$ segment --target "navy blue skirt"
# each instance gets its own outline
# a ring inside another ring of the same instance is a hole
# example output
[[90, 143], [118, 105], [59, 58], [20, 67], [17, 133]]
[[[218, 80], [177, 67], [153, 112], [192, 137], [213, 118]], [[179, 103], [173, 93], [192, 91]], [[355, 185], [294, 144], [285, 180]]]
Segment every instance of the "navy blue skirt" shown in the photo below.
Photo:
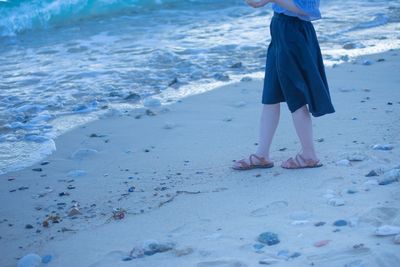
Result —
[[286, 102], [291, 112], [295, 111], [306, 104], [311, 114], [316, 117], [335, 112], [335, 110], [332, 104], [320, 49], [315, 30], [312, 23], [292, 16], [289, 16], [275, 12], [270, 25], [271, 41], [268, 47], [262, 101], [263, 104], [274, 104], [282, 102]]

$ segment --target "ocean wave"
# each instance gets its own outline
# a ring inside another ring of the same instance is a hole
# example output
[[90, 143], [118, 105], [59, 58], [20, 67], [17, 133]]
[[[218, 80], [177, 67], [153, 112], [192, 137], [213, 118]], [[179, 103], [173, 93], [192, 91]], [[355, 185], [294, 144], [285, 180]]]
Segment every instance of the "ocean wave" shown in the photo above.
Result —
[[146, 8], [151, 9], [163, 7], [173, 4], [180, 1], [174, 0], [29, 0], [0, 0], [0, 36], [14, 36], [29, 30], [38, 29], [42, 29], [69, 24], [96, 17], [113, 16], [117, 14], [131, 13], [138, 9]]

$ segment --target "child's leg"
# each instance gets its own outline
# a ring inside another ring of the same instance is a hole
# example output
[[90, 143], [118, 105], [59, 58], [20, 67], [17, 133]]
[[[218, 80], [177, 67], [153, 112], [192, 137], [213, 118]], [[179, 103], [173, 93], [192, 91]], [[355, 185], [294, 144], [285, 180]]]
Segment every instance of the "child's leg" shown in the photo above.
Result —
[[271, 143], [279, 122], [280, 112], [280, 103], [275, 104], [263, 104], [262, 111], [260, 119], [259, 134], [259, 139], [258, 146], [256, 154], [263, 157], [269, 161], [269, 154]]
[[[276, 104], [262, 104], [262, 110], [260, 119], [259, 132], [259, 141], [257, 151], [255, 154], [259, 156], [265, 158], [265, 160], [269, 161], [269, 152], [271, 143], [279, 121], [280, 111], [280, 103]], [[253, 164], [258, 164], [260, 163], [257, 158], [253, 158]], [[240, 167], [241, 163], [235, 162], [234, 167]], [[247, 164], [250, 164], [248, 157], [243, 159]]]
[[305, 105], [292, 113], [293, 122], [295, 127], [296, 131], [301, 143], [302, 149], [301, 155], [306, 159], [310, 159], [317, 160], [317, 158], [314, 146], [313, 137], [312, 122], [310, 114], [308, 109], [306, 105]]

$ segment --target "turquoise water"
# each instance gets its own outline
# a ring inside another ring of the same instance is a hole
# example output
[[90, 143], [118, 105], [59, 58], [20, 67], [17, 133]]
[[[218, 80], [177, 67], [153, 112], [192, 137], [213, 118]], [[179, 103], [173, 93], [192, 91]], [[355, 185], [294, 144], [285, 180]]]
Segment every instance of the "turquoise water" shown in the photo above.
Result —
[[[245, 5], [243, 1], [179, 0], [149, 1], [119, 0], [36, 0], [28, 1], [0, 0], [0, 173], [27, 166], [55, 150], [54, 138], [65, 131], [96, 117], [107, 110], [142, 106], [147, 97], [157, 98], [162, 104], [171, 103], [180, 98], [213, 89], [218, 85], [239, 80], [244, 76], [262, 77], [269, 35], [269, 21], [272, 14], [270, 8], [253, 9]], [[325, 62], [329, 66], [349, 60], [356, 56], [385, 51], [400, 47], [400, 1], [354, 1], [346, 1], [346, 9], [338, 5], [336, 1], [322, 1], [321, 9], [324, 19], [315, 22]], [[353, 43], [355, 48], [350, 50], [342, 49], [345, 43]]]

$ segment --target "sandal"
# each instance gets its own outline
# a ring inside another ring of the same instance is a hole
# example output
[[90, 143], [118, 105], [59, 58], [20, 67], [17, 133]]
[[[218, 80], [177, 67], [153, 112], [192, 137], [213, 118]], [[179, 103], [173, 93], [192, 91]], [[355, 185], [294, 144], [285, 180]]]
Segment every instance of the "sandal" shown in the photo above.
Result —
[[297, 154], [294, 159], [292, 157], [287, 160], [281, 164], [282, 169], [283, 168], [290, 169], [311, 168], [314, 168], [323, 166], [323, 165], [319, 160], [307, 159], [303, 158], [300, 154]]
[[[255, 154], [250, 154], [249, 159], [250, 164], [249, 164], [243, 159], [240, 160], [235, 163], [239, 163], [241, 165], [236, 166], [232, 166], [233, 169], [238, 170], [247, 170], [257, 168], [270, 168], [274, 166], [274, 163], [270, 161], [267, 161], [264, 157], [260, 157]], [[258, 159], [260, 163], [256, 164], [253, 163], [252, 158], [253, 157], [254, 157]]]

